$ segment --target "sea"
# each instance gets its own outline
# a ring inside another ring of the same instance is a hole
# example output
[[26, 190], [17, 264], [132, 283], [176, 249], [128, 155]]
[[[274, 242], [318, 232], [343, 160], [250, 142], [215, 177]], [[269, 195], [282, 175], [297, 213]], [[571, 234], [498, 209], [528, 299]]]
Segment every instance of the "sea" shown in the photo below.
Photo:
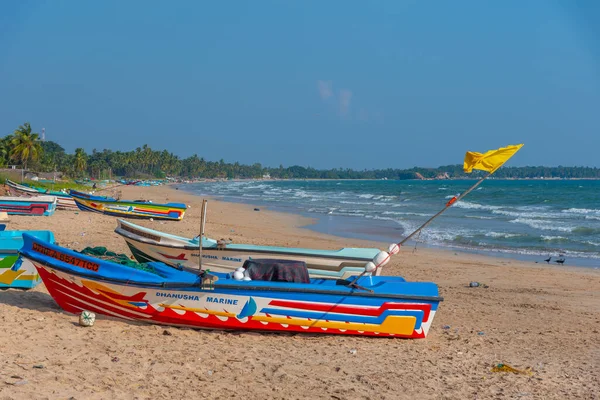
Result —
[[[550, 257], [550, 264], [556, 265], [556, 259], [565, 259], [564, 265], [600, 268], [600, 180], [510, 180], [488, 179], [462, 200], [457, 202], [405, 245], [436, 247], [543, 263]], [[393, 243], [401, 241], [444, 207], [450, 199], [465, 191], [477, 181], [471, 180], [402, 180], [289, 180], [281, 181], [261, 180], [257, 181], [226, 181], [193, 183], [179, 186], [183, 190], [232, 202], [245, 203], [277, 211], [292, 213], [313, 218], [317, 221], [306, 228], [338, 236]]]

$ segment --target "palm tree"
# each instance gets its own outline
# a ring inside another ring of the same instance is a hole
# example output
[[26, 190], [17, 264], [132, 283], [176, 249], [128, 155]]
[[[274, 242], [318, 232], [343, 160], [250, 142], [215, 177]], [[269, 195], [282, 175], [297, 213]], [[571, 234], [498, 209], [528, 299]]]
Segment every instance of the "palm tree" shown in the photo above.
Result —
[[6, 166], [10, 156], [11, 145], [13, 137], [12, 134], [0, 139], [0, 164], [2, 167]]
[[20, 160], [23, 164], [25, 169], [27, 169], [28, 160], [36, 161], [39, 159], [43, 152], [40, 142], [38, 133], [32, 133], [31, 125], [27, 122], [23, 125], [19, 126], [19, 128], [14, 131], [14, 135], [11, 141], [12, 148], [11, 159], [16, 160]]
[[86, 169], [87, 165], [87, 156], [84, 149], [82, 148], [78, 148], [75, 150], [74, 159], [74, 167], [76, 172], [79, 173], [83, 172]]

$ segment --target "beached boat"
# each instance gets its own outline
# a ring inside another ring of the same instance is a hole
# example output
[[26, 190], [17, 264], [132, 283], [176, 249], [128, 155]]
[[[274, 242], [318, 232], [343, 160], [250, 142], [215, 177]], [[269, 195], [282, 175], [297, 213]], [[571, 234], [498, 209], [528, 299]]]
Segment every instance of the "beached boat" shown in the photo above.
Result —
[[[205, 238], [202, 241], [202, 267], [215, 272], [231, 272], [243, 265], [246, 260], [256, 258], [265, 258], [296, 260], [305, 262], [311, 277], [346, 278], [360, 273], [364, 270], [365, 264], [373, 260], [381, 250], [374, 248], [346, 248], [338, 250], [323, 250], [296, 248], [251, 245], [247, 244], [229, 244]], [[144, 227], [119, 219], [115, 232], [123, 237], [135, 258], [140, 262], [159, 261], [174, 266], [179, 265], [192, 268], [198, 268], [199, 260], [199, 240], [186, 238], [172, 235]]]
[[160, 204], [144, 201], [140, 201], [118, 200], [114, 198], [102, 196], [97, 196], [71, 190], [69, 194], [73, 197], [77, 205], [81, 210], [101, 213], [107, 215], [129, 218], [134, 218], [172, 220], [178, 221], [183, 219], [187, 206], [181, 203], [174, 203]]
[[11, 215], [20, 215], [49, 216], [55, 213], [57, 202], [57, 198], [54, 196], [44, 196], [22, 197], [0, 196], [0, 212], [6, 212]]
[[54, 234], [50, 231], [0, 231], [0, 288], [17, 288], [28, 289], [37, 286], [41, 281], [37, 270], [29, 260], [24, 260], [19, 256], [18, 251], [23, 245], [23, 232], [47, 242], [54, 243]]
[[26, 184], [20, 184], [6, 179], [6, 184], [12, 196], [27, 197], [43, 195], [57, 196], [57, 209], [72, 210], [79, 209], [73, 199], [69, 194], [59, 191], [52, 191], [47, 189], [41, 188]]
[[58, 304], [67, 312], [76, 313], [86, 310], [113, 317], [159, 324], [208, 329], [274, 331], [414, 338], [425, 338], [441, 300], [435, 283], [407, 282], [402, 277], [376, 276], [363, 276], [353, 285], [350, 280], [320, 279], [309, 279], [305, 265], [295, 265], [298, 280], [284, 282], [239, 278], [240, 271], [231, 274], [196, 272], [173, 268], [162, 263], [150, 263], [139, 269], [91, 257], [48, 243], [29, 235], [24, 235], [24, 245], [19, 253], [36, 267], [48, 291]]

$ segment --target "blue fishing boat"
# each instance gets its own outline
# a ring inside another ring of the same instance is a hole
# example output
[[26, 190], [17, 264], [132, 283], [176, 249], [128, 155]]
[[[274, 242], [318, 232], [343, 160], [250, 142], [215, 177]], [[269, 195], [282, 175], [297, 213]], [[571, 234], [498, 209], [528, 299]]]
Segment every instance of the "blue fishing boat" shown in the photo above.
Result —
[[19, 258], [18, 250], [23, 246], [23, 234], [26, 233], [46, 242], [54, 243], [54, 234], [50, 231], [6, 231], [4, 230], [0, 232], [0, 288], [17, 288], [28, 289], [37, 286], [41, 281], [38, 273], [36, 269], [30, 261]]
[[287, 332], [411, 338], [425, 338], [441, 301], [436, 284], [423, 282], [406, 282], [402, 277], [380, 276], [364, 276], [345, 280], [327, 279], [309, 279], [305, 264], [286, 260], [280, 262], [249, 260], [244, 267], [230, 274], [178, 269], [155, 261], [135, 268], [81, 254], [25, 234], [25, 243], [20, 252], [23, 258], [33, 263], [52, 297], [66, 312], [79, 313], [84, 310], [113, 317], [158, 324], [205, 329], [279, 331]]

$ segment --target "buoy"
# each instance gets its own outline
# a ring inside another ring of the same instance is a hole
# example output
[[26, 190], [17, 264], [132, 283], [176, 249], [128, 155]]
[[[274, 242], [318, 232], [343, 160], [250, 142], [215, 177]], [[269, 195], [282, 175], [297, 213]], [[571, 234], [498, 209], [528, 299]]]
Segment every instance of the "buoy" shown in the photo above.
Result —
[[242, 280], [244, 277], [244, 273], [236, 270], [233, 274], [233, 278], [236, 280]]
[[96, 317], [94, 313], [87, 311], [83, 310], [85, 311], [82, 311], [79, 317], [79, 324], [80, 326], [89, 327], [93, 326]]
[[375, 271], [377, 267], [376, 266], [373, 262], [368, 262], [365, 266], [365, 272], [367, 272], [367, 273]]
[[401, 248], [397, 245], [399, 244], [392, 243], [394, 244], [390, 244], [388, 248], [388, 252], [390, 255], [394, 255], [398, 253], [399, 253], [400, 249]]
[[381, 251], [374, 257], [373, 262], [377, 267], [378, 268], [382, 267], [388, 263], [390, 258], [390, 254], [384, 251]]

